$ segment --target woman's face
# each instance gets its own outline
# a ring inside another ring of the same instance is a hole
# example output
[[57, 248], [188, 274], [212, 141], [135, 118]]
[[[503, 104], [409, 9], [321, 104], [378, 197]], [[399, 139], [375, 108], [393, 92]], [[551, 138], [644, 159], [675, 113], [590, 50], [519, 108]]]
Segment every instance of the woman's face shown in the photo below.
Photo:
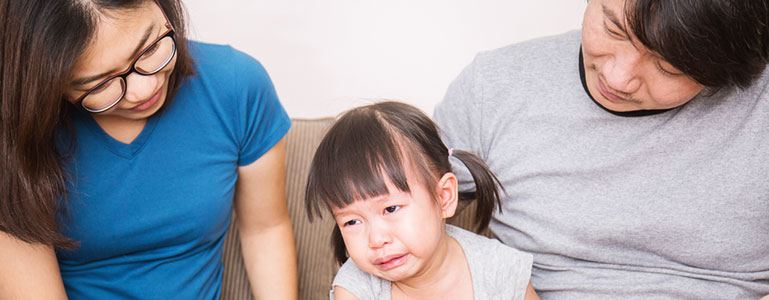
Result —
[[661, 57], [643, 46], [625, 24], [624, 4], [626, 0], [592, 0], [588, 4], [583, 20], [582, 33], [582, 45], [587, 86], [594, 99], [609, 110], [621, 112], [626, 111], [673, 108], [688, 102], [702, 90], [702, 86], [667, 62]]
[[[133, 60], [159, 37], [167, 31], [166, 20], [160, 6], [153, 1], [145, 1], [139, 8], [112, 10], [99, 16], [97, 30], [93, 39], [79, 59], [74, 70], [72, 83], [65, 94], [73, 102], [109, 76], [123, 72], [129, 68]], [[95, 116], [101, 117], [116, 117], [132, 120], [139, 120], [147, 118], [155, 113], [162, 107], [167, 95], [169, 78], [174, 67], [176, 55], [162, 70], [157, 73], [146, 76], [134, 72], [126, 77], [126, 92], [122, 99], [113, 107]]]

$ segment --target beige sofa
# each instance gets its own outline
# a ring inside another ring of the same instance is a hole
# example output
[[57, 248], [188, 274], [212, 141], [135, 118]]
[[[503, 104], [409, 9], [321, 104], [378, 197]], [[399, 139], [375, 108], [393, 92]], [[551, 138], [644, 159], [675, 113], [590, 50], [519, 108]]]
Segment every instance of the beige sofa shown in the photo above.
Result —
[[[306, 120], [294, 118], [292, 127], [287, 136], [287, 157], [286, 194], [296, 242], [299, 279], [299, 299], [328, 299], [328, 292], [338, 265], [334, 261], [330, 237], [334, 223], [331, 217], [327, 215], [310, 223], [304, 210], [304, 192], [308, 170], [313, 154], [324, 134], [334, 121], [332, 118]], [[243, 264], [238, 236], [237, 226], [230, 226], [224, 245], [223, 256], [224, 269], [221, 299], [251, 299], [250, 289]], [[474, 203], [465, 207], [450, 223], [466, 228], [470, 228], [471, 216], [475, 212]]]

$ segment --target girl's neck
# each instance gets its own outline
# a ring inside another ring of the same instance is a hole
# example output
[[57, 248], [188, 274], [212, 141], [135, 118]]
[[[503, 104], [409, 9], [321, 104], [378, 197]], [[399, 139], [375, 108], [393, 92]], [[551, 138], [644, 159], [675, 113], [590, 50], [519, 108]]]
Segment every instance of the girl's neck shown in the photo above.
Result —
[[429, 265], [420, 273], [413, 277], [406, 280], [396, 282], [392, 282], [391, 293], [391, 299], [473, 299], [473, 288], [471, 275], [468, 263], [461, 245], [453, 238], [444, 233], [444, 236]]

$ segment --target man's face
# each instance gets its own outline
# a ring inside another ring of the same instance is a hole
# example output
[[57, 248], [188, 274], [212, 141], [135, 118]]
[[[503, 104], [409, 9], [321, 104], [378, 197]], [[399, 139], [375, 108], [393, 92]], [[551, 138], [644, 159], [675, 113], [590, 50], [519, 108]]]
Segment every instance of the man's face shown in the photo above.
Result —
[[589, 92], [598, 103], [610, 110], [619, 112], [641, 110], [666, 109], [679, 106], [689, 101], [703, 89], [701, 85], [674, 67], [657, 54], [646, 49], [636, 38], [626, 25], [624, 9], [625, 0], [592, 0], [588, 4], [583, 20], [582, 33], [582, 46], [586, 80]]

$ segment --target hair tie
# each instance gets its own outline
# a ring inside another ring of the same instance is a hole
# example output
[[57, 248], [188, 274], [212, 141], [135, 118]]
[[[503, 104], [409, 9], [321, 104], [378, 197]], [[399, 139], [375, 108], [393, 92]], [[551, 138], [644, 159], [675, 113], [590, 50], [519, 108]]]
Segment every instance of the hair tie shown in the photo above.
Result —
[[453, 156], [453, 148], [449, 148], [448, 151], [448, 155], [449, 157]]

